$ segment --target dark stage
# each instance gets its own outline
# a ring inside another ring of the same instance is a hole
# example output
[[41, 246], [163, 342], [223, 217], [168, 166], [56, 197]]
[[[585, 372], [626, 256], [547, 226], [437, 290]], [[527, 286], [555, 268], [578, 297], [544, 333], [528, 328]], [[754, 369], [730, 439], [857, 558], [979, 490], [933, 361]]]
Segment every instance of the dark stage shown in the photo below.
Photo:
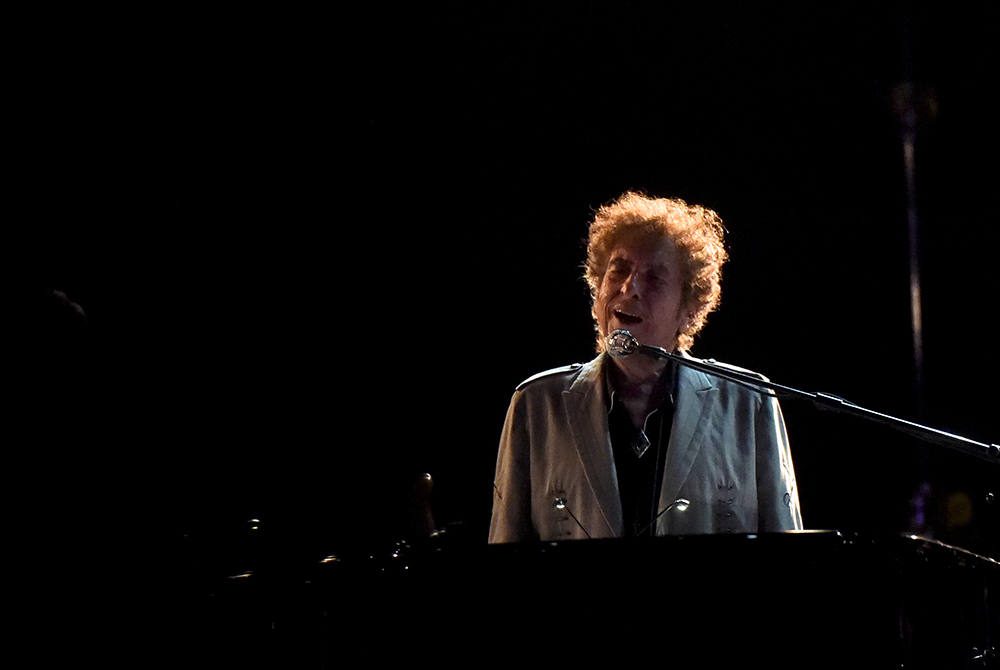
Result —
[[[44, 551], [70, 537], [94, 564], [135, 564], [150, 546], [174, 568], [212, 575], [331, 555], [375, 555], [412, 536], [413, 480], [421, 472], [433, 475], [433, 522], [457, 551], [485, 543], [498, 438], [513, 387], [537, 371], [593, 357], [594, 334], [581, 267], [587, 223], [595, 208], [631, 188], [702, 204], [719, 211], [728, 231], [722, 302], [691, 352], [756, 370], [785, 386], [840, 395], [862, 406], [986, 443], [1000, 441], [996, 410], [997, 111], [987, 99], [996, 82], [996, 10], [886, 3], [488, 3], [445, 3], [307, 13], [289, 11], [34, 15], [23, 17], [13, 70], [13, 176], [8, 217], [16, 285], [62, 290], [88, 314], [90, 339], [52, 378], [73, 380], [56, 398], [25, 394], [32, 439], [8, 441], [14, 483], [41, 501], [18, 509], [26, 536]], [[1000, 559], [998, 467], [856, 419], [790, 401], [784, 403], [806, 528], [882, 534], [909, 532]], [[918, 214], [924, 374], [915, 377], [910, 309], [908, 209]], [[52, 358], [29, 323], [14, 321], [26, 338], [25, 369]], [[915, 200], [908, 199], [903, 140], [906, 127], [915, 129]]]

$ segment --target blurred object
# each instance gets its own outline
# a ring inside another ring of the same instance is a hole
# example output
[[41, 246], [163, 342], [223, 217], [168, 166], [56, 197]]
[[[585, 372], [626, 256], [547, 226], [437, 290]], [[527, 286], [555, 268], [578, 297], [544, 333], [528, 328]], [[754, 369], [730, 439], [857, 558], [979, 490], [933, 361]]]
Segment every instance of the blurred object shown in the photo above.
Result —
[[408, 508], [407, 538], [416, 539], [428, 538], [434, 535], [437, 531], [434, 520], [431, 502], [431, 498], [433, 491], [433, 480], [430, 474], [422, 473], [414, 479], [411, 490], [412, 494]]

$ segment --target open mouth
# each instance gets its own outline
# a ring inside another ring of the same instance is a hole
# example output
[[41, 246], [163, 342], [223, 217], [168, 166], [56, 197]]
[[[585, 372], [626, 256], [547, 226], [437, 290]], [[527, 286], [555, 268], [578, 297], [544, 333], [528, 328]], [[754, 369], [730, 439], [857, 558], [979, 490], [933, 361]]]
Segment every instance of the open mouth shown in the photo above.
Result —
[[644, 319], [630, 313], [618, 310], [614, 310], [614, 316], [620, 323], [627, 326], [640, 324]]

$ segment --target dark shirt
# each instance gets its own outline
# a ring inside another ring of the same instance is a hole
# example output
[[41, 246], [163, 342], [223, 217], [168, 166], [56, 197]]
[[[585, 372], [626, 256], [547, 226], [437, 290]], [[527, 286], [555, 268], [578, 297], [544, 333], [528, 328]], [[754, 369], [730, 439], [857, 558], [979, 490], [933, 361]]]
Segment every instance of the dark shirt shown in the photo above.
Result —
[[623, 537], [655, 536], [655, 526], [652, 522], [659, 512], [658, 506], [673, 418], [674, 409], [672, 400], [675, 377], [675, 371], [672, 365], [664, 373], [667, 386], [663, 393], [663, 400], [659, 407], [648, 415], [642, 430], [635, 427], [624, 404], [616, 401], [614, 392], [610, 393], [611, 405], [608, 417], [610, 434], [621, 499], [624, 525]]

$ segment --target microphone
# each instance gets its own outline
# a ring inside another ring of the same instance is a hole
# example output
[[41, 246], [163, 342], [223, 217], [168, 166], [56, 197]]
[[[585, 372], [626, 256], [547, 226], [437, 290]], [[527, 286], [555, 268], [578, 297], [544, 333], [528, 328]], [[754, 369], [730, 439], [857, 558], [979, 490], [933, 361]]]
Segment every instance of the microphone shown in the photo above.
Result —
[[638, 349], [640, 345], [636, 339], [628, 330], [619, 329], [612, 332], [606, 337], [605, 342], [606, 348], [610, 355], [614, 357], [619, 358], [629, 355]]
[[592, 539], [589, 533], [568, 506], [565, 498], [556, 495], [553, 499], [553, 508], [560, 510], [565, 510], [581, 529], [588, 539]]
[[646, 525], [636, 536], [641, 536], [654, 525], [661, 516], [671, 509], [676, 509], [680, 512], [686, 511], [691, 504], [689, 500], [683, 498], [679, 498], [658, 513], [649, 524]]

